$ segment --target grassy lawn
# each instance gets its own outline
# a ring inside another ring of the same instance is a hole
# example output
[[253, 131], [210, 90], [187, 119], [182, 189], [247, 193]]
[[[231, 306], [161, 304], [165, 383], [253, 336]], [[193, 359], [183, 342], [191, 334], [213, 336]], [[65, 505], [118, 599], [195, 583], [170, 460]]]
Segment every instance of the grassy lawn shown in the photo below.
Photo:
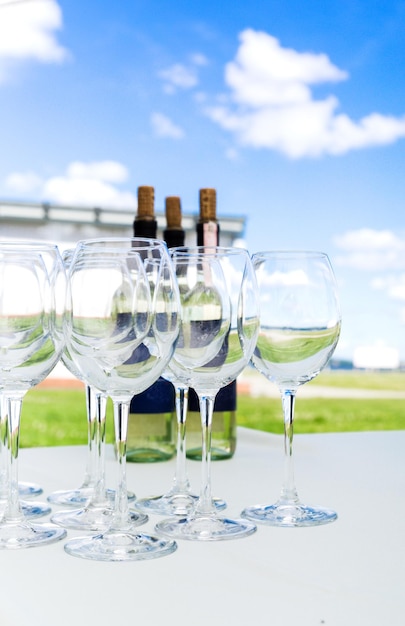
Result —
[[[405, 399], [300, 398], [298, 392], [295, 413], [295, 433], [343, 432], [373, 430], [393, 430], [405, 428]], [[23, 405], [20, 443], [22, 447], [85, 444], [87, 440], [87, 433], [84, 391], [75, 389], [45, 389], [40, 387], [31, 390], [26, 396]], [[382, 390], [387, 391], [405, 391], [405, 373], [397, 372], [392, 373], [331, 371], [323, 373], [309, 384], [341, 388]], [[283, 428], [280, 398], [259, 397], [255, 398], [240, 394], [238, 398], [238, 425], [275, 433], [282, 433]], [[107, 411], [107, 441], [113, 442], [113, 430], [112, 407], [109, 400]]]
[[[385, 430], [399, 430], [405, 428], [405, 400], [393, 399], [369, 399], [301, 398], [297, 397], [295, 408], [295, 418], [294, 433], [316, 433]], [[248, 427], [274, 433], [283, 433], [283, 419], [281, 409], [281, 402], [276, 398], [249, 398], [241, 395], [238, 399], [238, 424]]]
[[308, 384], [312, 386], [320, 385], [332, 387], [355, 389], [391, 391], [398, 391], [405, 392], [405, 372], [400, 371], [390, 372], [381, 372], [375, 371], [371, 372], [359, 370], [326, 370]]

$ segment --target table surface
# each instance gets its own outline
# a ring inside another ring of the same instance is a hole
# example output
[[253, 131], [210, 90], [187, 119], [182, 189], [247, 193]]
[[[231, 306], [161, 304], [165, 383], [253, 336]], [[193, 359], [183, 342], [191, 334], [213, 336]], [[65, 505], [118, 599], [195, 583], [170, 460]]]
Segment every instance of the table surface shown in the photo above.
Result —
[[[108, 563], [87, 561], [67, 555], [63, 547], [66, 540], [33, 549], [0, 552], [0, 626], [53, 626], [130, 624], [250, 625], [253, 620], [277, 626], [403, 626], [405, 622], [405, 556], [404, 543], [405, 511], [404, 431], [391, 432], [312, 435], [297, 435], [294, 442], [296, 480], [301, 499], [306, 503], [323, 505], [336, 509], [339, 516], [335, 523], [312, 528], [275, 528], [259, 525], [256, 533], [243, 539], [205, 543], [181, 541], [176, 552], [166, 557], [149, 561]], [[214, 462], [212, 468], [213, 493], [228, 501], [227, 515], [237, 517], [246, 505], [275, 501], [279, 493], [283, 464], [283, 437], [239, 428], [237, 452], [232, 460]], [[22, 449], [19, 458], [20, 480], [39, 482], [44, 489], [44, 498], [53, 490], [78, 487], [84, 477], [86, 446]], [[175, 463], [171, 461], [154, 464], [127, 464], [128, 487], [140, 497], [166, 492], [171, 486]], [[114, 486], [116, 473], [113, 449], [107, 446], [106, 471], [107, 486]], [[200, 463], [190, 460], [187, 467], [192, 486], [198, 490], [200, 478]], [[139, 529], [152, 532], [159, 517], [151, 516], [149, 522]], [[82, 533], [68, 532], [68, 539]]]

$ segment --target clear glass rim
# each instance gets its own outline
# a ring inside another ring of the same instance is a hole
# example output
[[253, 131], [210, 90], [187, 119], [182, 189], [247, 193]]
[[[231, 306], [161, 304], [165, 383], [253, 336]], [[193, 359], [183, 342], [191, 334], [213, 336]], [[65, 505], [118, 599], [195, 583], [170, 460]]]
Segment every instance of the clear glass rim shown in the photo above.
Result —
[[311, 258], [309, 257], [318, 258], [316, 257], [329, 259], [327, 252], [315, 250], [293, 249], [290, 250], [286, 249], [282, 249], [280, 250], [271, 250], [259, 251], [252, 254], [252, 260], [257, 259], [268, 258], [277, 256], [286, 258], [291, 257], [302, 257]]
[[103, 238], [92, 238], [80, 240], [76, 243], [75, 249], [89, 245], [94, 249], [98, 247], [101, 249], [107, 249], [111, 243], [111, 249], [117, 249], [114, 244], [125, 244], [130, 247], [133, 242], [139, 243], [145, 245], [136, 246], [136, 249], [141, 249], [162, 248], [167, 250], [167, 244], [161, 239], [156, 238], [134, 237], [107, 237]]
[[58, 244], [51, 242], [36, 240], [4, 240], [0, 239], [0, 248], [5, 249], [9, 248], [12, 249], [18, 248], [30, 250], [58, 250]]
[[180, 246], [169, 248], [169, 252], [172, 258], [191, 256], [197, 256], [206, 257], [211, 255], [220, 256], [227, 256], [233, 254], [242, 254], [249, 257], [249, 253], [247, 249], [243, 248], [228, 246], [230, 247], [220, 246]]

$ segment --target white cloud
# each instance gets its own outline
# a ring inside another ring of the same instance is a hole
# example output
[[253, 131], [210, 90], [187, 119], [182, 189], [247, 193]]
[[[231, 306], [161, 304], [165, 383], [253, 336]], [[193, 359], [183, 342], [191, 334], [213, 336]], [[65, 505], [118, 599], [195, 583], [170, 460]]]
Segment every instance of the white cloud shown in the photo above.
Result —
[[281, 47], [277, 39], [263, 32], [257, 32], [249, 29], [242, 32], [240, 38], [242, 43], [237, 53], [235, 60], [227, 64], [225, 70], [225, 81], [233, 91], [234, 100], [253, 107], [259, 107], [270, 105], [296, 104], [300, 102], [307, 102], [312, 98], [308, 85], [328, 81], [337, 81], [347, 79], [347, 74], [332, 64], [325, 54], [299, 53], [294, 50]]
[[64, 174], [52, 177], [44, 180], [34, 173], [13, 173], [8, 176], [5, 182], [9, 188], [18, 193], [32, 193], [36, 191], [41, 200], [65, 206], [81, 206], [100, 207], [114, 209], [137, 209], [137, 198], [132, 192], [120, 189], [117, 185], [128, 180], [128, 171], [122, 164], [114, 161], [106, 161], [85, 163], [77, 161], [69, 164]]
[[169, 94], [173, 94], [179, 90], [188, 90], [194, 88], [198, 83], [198, 68], [208, 64], [208, 59], [202, 54], [196, 53], [191, 56], [190, 63], [186, 64], [176, 63], [161, 71], [157, 74], [163, 81], [164, 87], [164, 91]]
[[101, 161], [88, 163], [78, 162], [74, 162], [69, 165], [67, 169], [67, 174], [69, 178], [93, 178], [108, 182], [118, 183], [125, 182], [128, 178], [128, 171], [126, 167], [115, 161]]
[[194, 67], [189, 68], [181, 64], [174, 64], [168, 68], [159, 72], [159, 77], [164, 80], [164, 88], [167, 93], [173, 93], [178, 89], [190, 89], [198, 84], [197, 73]]
[[46, 0], [48, 1], [11, 3], [2, 7], [0, 25], [0, 79], [6, 77], [9, 64], [13, 61], [22, 61], [32, 59], [45, 63], [58, 63], [64, 61], [68, 55], [67, 50], [60, 45], [56, 39], [56, 32], [62, 28], [62, 15], [60, 7], [55, 0]]
[[5, 180], [5, 186], [12, 191], [23, 195], [32, 193], [36, 191], [41, 188], [42, 184], [42, 180], [38, 175], [33, 172], [22, 172], [20, 173], [16, 172], [8, 175]]
[[184, 137], [184, 133], [183, 129], [175, 124], [170, 118], [163, 114], [156, 112], [151, 114], [151, 123], [154, 134], [159, 137], [164, 137], [176, 139], [180, 139]]
[[397, 270], [405, 268], [405, 238], [388, 230], [383, 230], [379, 231], [365, 228], [353, 231], [349, 231], [343, 235], [335, 237], [334, 242], [337, 247], [345, 251], [345, 255], [340, 255], [335, 258], [336, 265], [349, 267], [361, 270], [376, 271], [384, 271], [392, 269]]
[[266, 33], [247, 29], [240, 34], [241, 41], [235, 60], [227, 64], [225, 70], [225, 81], [229, 91], [225, 100], [206, 109], [207, 115], [220, 126], [233, 134], [240, 144], [252, 147], [276, 150], [292, 158], [315, 157], [325, 154], [342, 154], [351, 150], [392, 143], [405, 135], [405, 116], [398, 118], [372, 113], [355, 122], [345, 114], [338, 113], [339, 101], [332, 94], [322, 100], [315, 100], [310, 87], [317, 84], [340, 81], [348, 78], [347, 73], [334, 65], [325, 54], [302, 52], [282, 47], [278, 40]]
[[199, 66], [204, 66], [208, 65], [208, 60], [206, 56], [200, 53], [196, 53], [191, 56], [191, 62], [196, 65]]
[[232, 161], [236, 161], [239, 160], [240, 156], [238, 151], [233, 147], [230, 147], [226, 149], [225, 154], [226, 158]]
[[309, 283], [308, 275], [306, 274], [304, 270], [294, 270], [285, 272], [281, 271], [274, 271], [273, 273], [263, 274], [259, 271], [258, 275], [262, 284], [267, 285], [285, 286], [308, 285]]
[[398, 368], [400, 364], [399, 353], [398, 349], [388, 346], [381, 340], [377, 340], [374, 345], [366, 346], [359, 346], [354, 350], [353, 361], [354, 366], [358, 368], [373, 369], [373, 368], [382, 369], [394, 369]]
[[137, 204], [136, 197], [130, 192], [124, 192], [117, 189], [108, 183], [92, 178], [73, 178], [58, 176], [46, 181], [43, 188], [43, 194], [46, 200], [58, 204], [76, 206], [97, 206], [116, 209], [127, 208], [136, 208]]
[[400, 275], [390, 275], [382, 277], [381, 276], [377, 277], [371, 281], [371, 288], [378, 290], [385, 291], [390, 298], [396, 300], [405, 301], [405, 273]]
[[375, 250], [388, 250], [390, 249], [403, 250], [404, 244], [404, 240], [391, 231], [387, 230], [378, 231], [370, 228], [364, 228], [354, 231], [349, 231], [342, 235], [335, 237], [335, 242], [338, 247], [347, 250], [353, 250], [353, 249], [366, 251]]

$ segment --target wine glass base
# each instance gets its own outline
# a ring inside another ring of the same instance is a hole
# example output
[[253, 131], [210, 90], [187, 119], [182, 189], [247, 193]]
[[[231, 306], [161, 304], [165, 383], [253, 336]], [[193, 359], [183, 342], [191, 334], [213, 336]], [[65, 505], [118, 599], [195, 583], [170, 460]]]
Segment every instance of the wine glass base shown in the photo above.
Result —
[[29, 519], [41, 517], [47, 515], [51, 512], [51, 507], [44, 503], [40, 503], [24, 501], [20, 501], [21, 510], [24, 516]]
[[257, 505], [247, 508], [242, 511], [242, 517], [258, 523], [281, 527], [301, 527], [321, 525], [333, 522], [337, 519], [337, 513], [332, 510], [320, 507], [312, 507], [299, 504], [276, 504], [272, 505]]
[[[90, 507], [82, 509], [63, 511], [54, 514], [51, 518], [51, 522], [65, 528], [75, 530], [104, 531], [108, 530], [111, 526], [113, 519], [114, 512], [113, 508], [99, 507]], [[149, 520], [147, 515], [133, 510], [129, 510], [129, 524], [134, 528], [146, 523]]]
[[19, 496], [24, 499], [24, 498], [28, 498], [35, 497], [42, 494], [43, 490], [41, 486], [35, 483], [19, 482], [18, 485]]
[[[32, 519], [42, 517], [49, 514], [51, 511], [51, 507], [44, 503], [32, 503], [28, 501], [20, 501], [19, 503], [21, 511], [25, 519]], [[7, 505], [5, 500], [0, 502], [0, 517], [2, 517], [6, 509]]]
[[[193, 513], [199, 499], [197, 495], [189, 493], [180, 493], [170, 492], [166, 495], [140, 499], [136, 501], [135, 505], [136, 509], [146, 513], [169, 516], [173, 515], [178, 516], [187, 516]], [[213, 498], [212, 502], [217, 511], [225, 509], [227, 505], [225, 501], [219, 498]]]
[[176, 542], [171, 540], [165, 540], [142, 533], [137, 534], [123, 531], [111, 531], [90, 537], [75, 538], [67, 542], [64, 547], [65, 551], [70, 555], [86, 559], [102, 561], [131, 561], [152, 559], [161, 557], [174, 552], [177, 548]]
[[197, 541], [212, 541], [242, 538], [253, 534], [257, 529], [256, 525], [249, 521], [244, 519], [236, 520], [220, 517], [213, 515], [199, 515], [197, 516], [179, 519], [177, 518], [164, 520], [155, 525], [156, 531], [166, 536], [176, 539], [181, 539]]
[[40, 546], [58, 541], [66, 537], [66, 530], [50, 524], [33, 524], [29, 522], [3, 522], [0, 526], [0, 549], [19, 549]]
[[[94, 487], [82, 487], [72, 490], [62, 490], [56, 491], [50, 494], [47, 499], [51, 504], [76, 508], [85, 506], [94, 494]], [[114, 502], [115, 496], [115, 490], [111, 489], [107, 489], [105, 492], [105, 496], [108, 501]], [[135, 500], [136, 495], [132, 492], [127, 492], [128, 501]]]

